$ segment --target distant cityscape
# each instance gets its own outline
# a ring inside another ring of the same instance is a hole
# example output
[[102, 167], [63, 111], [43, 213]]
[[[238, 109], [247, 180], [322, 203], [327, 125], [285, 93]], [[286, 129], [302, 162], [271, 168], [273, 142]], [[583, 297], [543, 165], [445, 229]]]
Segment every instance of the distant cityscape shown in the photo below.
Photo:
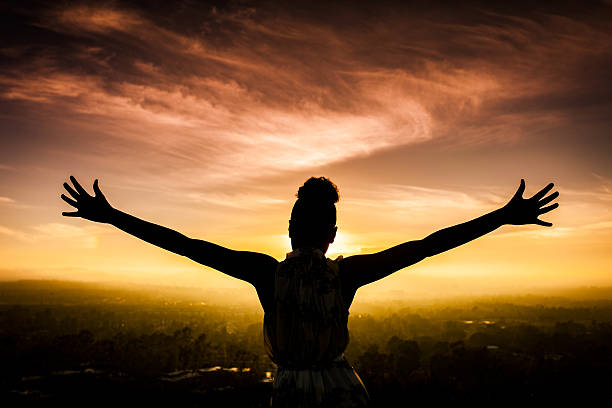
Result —
[[[108, 403], [114, 398], [157, 406], [180, 402], [187, 406], [213, 405], [259, 407], [268, 405], [275, 368], [263, 349], [261, 309], [242, 304], [233, 307], [185, 294], [183, 301], [179, 290], [150, 292], [91, 284], [54, 281], [0, 282], [0, 355], [2, 366], [0, 396], [15, 406], [40, 406], [52, 403], [76, 404], [79, 400], [94, 398], [99, 404]], [[606, 289], [582, 290], [579, 298], [525, 296], [503, 299], [468, 299], [413, 306], [382, 302], [352, 310], [349, 321], [351, 340], [346, 354], [368, 388], [374, 402], [382, 406], [410, 394], [411, 401], [445, 403], [464, 399], [480, 406], [502, 400], [530, 401], [593, 400], [611, 402], [609, 386], [612, 382], [612, 299], [605, 299]]]

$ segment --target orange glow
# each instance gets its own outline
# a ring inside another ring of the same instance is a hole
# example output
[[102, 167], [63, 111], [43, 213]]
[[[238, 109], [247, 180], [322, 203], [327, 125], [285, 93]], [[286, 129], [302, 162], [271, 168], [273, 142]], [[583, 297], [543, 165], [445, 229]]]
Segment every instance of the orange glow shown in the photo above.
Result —
[[64, 44], [10, 45], [0, 51], [10, 61], [0, 74], [1, 129], [0, 170], [0, 279], [51, 278], [247, 288], [244, 284], [136, 240], [108, 226], [62, 217], [61, 183], [72, 173], [89, 186], [95, 177], [112, 204], [125, 211], [196, 237], [238, 249], [266, 252], [281, 260], [290, 249], [287, 222], [298, 186], [311, 175], [328, 175], [340, 188], [338, 235], [328, 254], [332, 257], [377, 251], [405, 241], [419, 239], [440, 228], [465, 221], [505, 204], [523, 177], [532, 193], [551, 180], [559, 187], [561, 208], [545, 218], [555, 224], [551, 229], [506, 226], [487, 237], [400, 272], [361, 291], [366, 297], [404, 289], [408, 295], [521, 291], [529, 288], [612, 284], [612, 171], [609, 164], [611, 122], [604, 98], [612, 40], [609, 24], [548, 13], [522, 16], [485, 13], [478, 24], [458, 22], [454, 14], [416, 17], [407, 9], [381, 11], [380, 25], [358, 9], [349, 24], [340, 19], [333, 24], [320, 16], [277, 10], [206, 10], [196, 30], [166, 24], [145, 11], [123, 7], [61, 6], [40, 12], [31, 25], [42, 32], [72, 39]]

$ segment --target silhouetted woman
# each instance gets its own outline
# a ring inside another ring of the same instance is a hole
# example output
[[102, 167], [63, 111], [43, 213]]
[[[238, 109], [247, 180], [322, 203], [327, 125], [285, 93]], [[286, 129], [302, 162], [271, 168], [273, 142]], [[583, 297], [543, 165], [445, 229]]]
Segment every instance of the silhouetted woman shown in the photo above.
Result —
[[103, 195], [96, 179], [93, 185], [94, 196], [89, 195], [72, 175], [72, 186], [63, 183], [71, 198], [61, 194], [62, 199], [78, 210], [74, 212], [62, 212], [64, 216], [77, 217], [110, 224], [143, 240], [250, 283], [255, 287], [264, 311], [264, 336], [266, 350], [278, 367], [273, 387], [273, 407], [366, 407], [369, 400], [365, 387], [343, 354], [349, 340], [347, 327], [348, 311], [358, 288], [426, 258], [456, 247], [488, 233], [505, 224], [553, 226], [537, 217], [556, 208], [558, 204], [547, 205], [558, 196], [558, 192], [545, 196], [554, 186], [549, 184], [528, 200], [522, 197], [525, 187], [524, 179], [513, 197], [505, 206], [468, 222], [440, 230], [423, 239], [407, 242], [377, 253], [330, 260], [324, 256], [329, 246], [334, 240], [337, 231], [335, 203], [339, 200], [337, 187], [325, 177], [309, 178], [298, 192], [289, 223], [289, 234], [293, 251], [281, 262], [265, 254], [228, 249], [212, 243], [187, 237], [175, 231], [137, 218], [113, 208]]

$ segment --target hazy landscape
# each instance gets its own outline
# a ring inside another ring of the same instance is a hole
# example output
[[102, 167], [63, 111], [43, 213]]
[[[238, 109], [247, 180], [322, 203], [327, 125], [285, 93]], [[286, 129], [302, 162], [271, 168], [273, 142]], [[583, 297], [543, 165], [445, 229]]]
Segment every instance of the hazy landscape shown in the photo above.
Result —
[[[268, 406], [275, 367], [264, 352], [261, 325], [263, 314], [260, 305], [233, 301], [231, 292], [154, 287], [131, 287], [59, 281], [17, 281], [0, 283], [0, 317], [1, 399], [13, 405], [43, 406], [52, 403], [71, 405], [115, 405], [248, 406]], [[356, 303], [351, 310], [349, 325], [352, 340], [346, 352], [379, 407], [398, 399], [413, 403], [468, 403], [475, 405], [508, 402], [598, 401], [610, 403], [612, 397], [612, 297], [608, 288], [586, 288], [552, 296], [535, 295], [419, 301]]]

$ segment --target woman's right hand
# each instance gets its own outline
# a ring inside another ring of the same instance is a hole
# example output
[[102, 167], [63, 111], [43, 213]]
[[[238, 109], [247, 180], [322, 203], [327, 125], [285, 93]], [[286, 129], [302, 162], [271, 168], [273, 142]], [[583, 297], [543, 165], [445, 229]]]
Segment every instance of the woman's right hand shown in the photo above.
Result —
[[74, 190], [66, 181], [63, 185], [72, 198], [61, 193], [61, 198], [66, 202], [77, 209], [77, 211], [71, 212], [62, 212], [62, 216], [73, 217], [80, 217], [92, 221], [106, 223], [110, 222], [113, 209], [99, 188], [97, 179], [94, 181], [93, 188], [95, 195], [91, 196], [78, 182], [73, 176], [69, 177], [74, 186]]

